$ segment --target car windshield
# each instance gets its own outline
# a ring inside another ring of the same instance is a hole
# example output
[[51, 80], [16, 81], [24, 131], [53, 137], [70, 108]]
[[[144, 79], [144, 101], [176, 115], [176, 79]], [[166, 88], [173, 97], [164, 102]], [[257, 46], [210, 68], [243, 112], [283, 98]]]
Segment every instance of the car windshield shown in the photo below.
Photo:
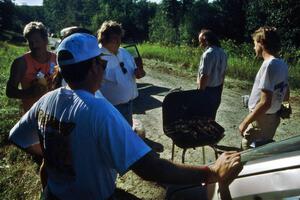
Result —
[[300, 149], [300, 135], [282, 141], [276, 142], [271, 143], [260, 147], [245, 151], [241, 153], [241, 159], [244, 164], [249, 161], [265, 158], [279, 154], [295, 151], [299, 151]]

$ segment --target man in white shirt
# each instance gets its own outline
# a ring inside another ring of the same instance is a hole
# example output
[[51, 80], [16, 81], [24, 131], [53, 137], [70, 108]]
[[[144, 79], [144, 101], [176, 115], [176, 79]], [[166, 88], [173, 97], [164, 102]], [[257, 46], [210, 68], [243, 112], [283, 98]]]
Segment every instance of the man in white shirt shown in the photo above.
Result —
[[280, 49], [280, 39], [275, 28], [273, 27], [262, 27], [256, 30], [252, 36], [254, 43], [254, 49], [257, 57], [262, 57], [264, 61], [257, 74], [248, 103], [249, 113], [239, 126], [239, 131], [243, 137], [242, 142], [242, 148], [246, 149], [257, 146], [259, 143], [262, 144], [272, 140], [275, 134], [276, 130], [280, 123], [280, 118], [277, 113], [280, 109], [281, 103], [289, 98], [288, 79], [288, 66], [283, 60], [276, 57]]
[[209, 106], [211, 107], [212, 113], [212, 118], [215, 119], [217, 111], [221, 102], [221, 98], [226, 68], [227, 68], [227, 56], [224, 51], [221, 47], [220, 43], [216, 35], [210, 30], [202, 29], [199, 35], [199, 39], [200, 47], [205, 48], [205, 50], [201, 57], [197, 78], [197, 88], [205, 92], [207, 97]]

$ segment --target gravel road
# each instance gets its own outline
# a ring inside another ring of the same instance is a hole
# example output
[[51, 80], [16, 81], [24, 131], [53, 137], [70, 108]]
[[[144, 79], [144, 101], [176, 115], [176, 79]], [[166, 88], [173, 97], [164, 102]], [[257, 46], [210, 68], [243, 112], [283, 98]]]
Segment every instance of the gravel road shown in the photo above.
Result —
[[[160, 158], [171, 159], [172, 140], [164, 135], [162, 123], [162, 110], [161, 105], [165, 95], [172, 89], [179, 88], [186, 90], [195, 89], [195, 78], [188, 77], [184, 77], [170, 73], [157, 70], [155, 69], [163, 66], [171, 69], [171, 65], [167, 63], [163, 63], [153, 60], [144, 60], [147, 75], [143, 78], [138, 80], [139, 96], [136, 100], [134, 106], [134, 118], [141, 121], [146, 131], [146, 137], [152, 140], [161, 143], [164, 147], [164, 151], [160, 154]], [[239, 89], [244, 87], [238, 87], [241, 82], [226, 79], [222, 97], [222, 101], [215, 120], [225, 128], [225, 137], [218, 143], [221, 145], [239, 147], [241, 138], [238, 132], [238, 126], [241, 121], [246, 115], [248, 111], [242, 105], [241, 95], [249, 94], [251, 90]], [[137, 196], [142, 199], [164, 199], [165, 193], [165, 189], [157, 184], [152, 182], [143, 181], [132, 172], [129, 172], [122, 177], [118, 177], [117, 186]], [[293, 111], [291, 119], [283, 120], [275, 136], [275, 140], [281, 140], [299, 134], [300, 124], [300, 97], [292, 93], [291, 100]], [[199, 148], [187, 150], [185, 158], [187, 164], [193, 164], [198, 165], [204, 162], [202, 148]], [[214, 153], [210, 147], [205, 147], [205, 164], [214, 160]], [[175, 151], [175, 162], [180, 163], [182, 150], [176, 146]]]

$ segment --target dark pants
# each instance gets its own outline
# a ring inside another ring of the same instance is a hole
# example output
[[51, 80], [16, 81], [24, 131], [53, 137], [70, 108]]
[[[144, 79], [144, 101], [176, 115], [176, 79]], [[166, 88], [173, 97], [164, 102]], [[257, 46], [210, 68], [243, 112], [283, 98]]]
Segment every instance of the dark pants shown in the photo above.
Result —
[[214, 119], [216, 118], [216, 114], [221, 102], [221, 98], [223, 87], [223, 83], [222, 85], [215, 87], [206, 87], [205, 92], [205, 96], [206, 94], [208, 101], [209, 99], [209, 106], [211, 107], [212, 113], [212, 118]]
[[52, 193], [48, 187], [47, 185], [44, 190], [44, 200], [61, 200], [54, 195]]
[[129, 124], [131, 127], [133, 124], [132, 120], [133, 110], [133, 101], [131, 100], [128, 102], [123, 104], [115, 105], [114, 105], [117, 110], [119, 111]]

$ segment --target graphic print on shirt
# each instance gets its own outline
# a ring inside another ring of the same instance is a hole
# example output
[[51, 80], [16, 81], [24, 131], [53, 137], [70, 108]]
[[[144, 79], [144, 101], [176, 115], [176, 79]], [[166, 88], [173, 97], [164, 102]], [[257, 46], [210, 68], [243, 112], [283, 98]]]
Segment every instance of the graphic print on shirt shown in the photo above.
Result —
[[279, 83], [274, 86], [274, 93], [275, 99], [276, 97], [278, 101], [282, 101], [284, 98], [284, 93], [285, 95], [284, 91], [285, 92], [288, 85], [287, 83], [283, 83], [285, 82], [283, 81]]
[[57, 172], [55, 173], [63, 174], [64, 178], [71, 179], [71, 180], [75, 179], [75, 173], [74, 169], [72, 165], [71, 146], [71, 131], [75, 128], [75, 124], [71, 122], [62, 122], [56, 119], [55, 117], [51, 116], [40, 109], [37, 116], [38, 122], [39, 135], [41, 140], [41, 142], [45, 156], [46, 163], [48, 168]]

